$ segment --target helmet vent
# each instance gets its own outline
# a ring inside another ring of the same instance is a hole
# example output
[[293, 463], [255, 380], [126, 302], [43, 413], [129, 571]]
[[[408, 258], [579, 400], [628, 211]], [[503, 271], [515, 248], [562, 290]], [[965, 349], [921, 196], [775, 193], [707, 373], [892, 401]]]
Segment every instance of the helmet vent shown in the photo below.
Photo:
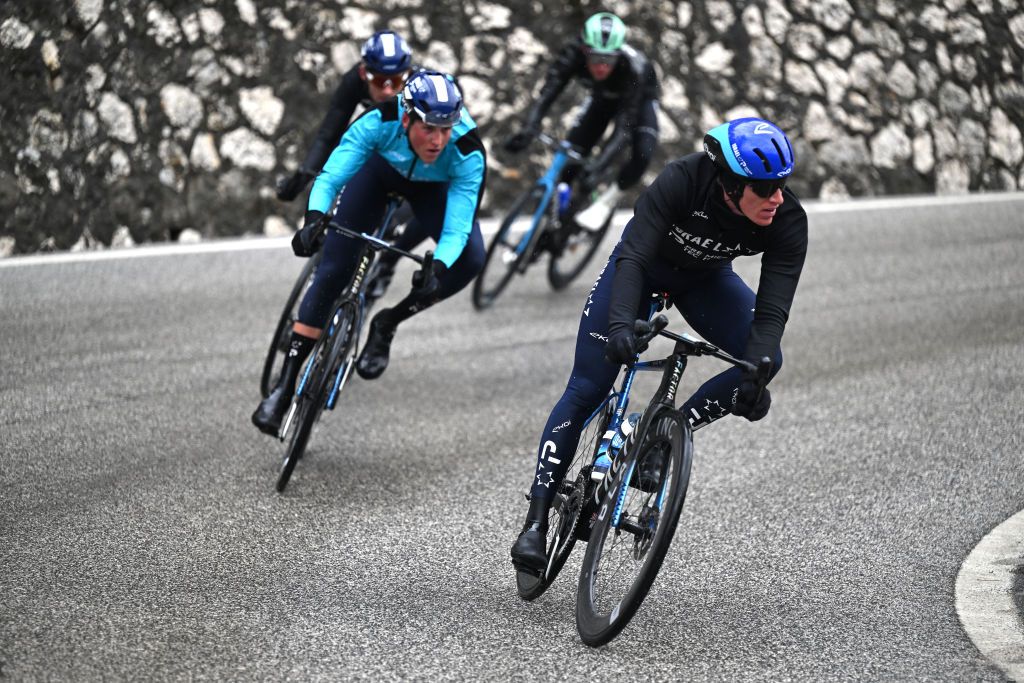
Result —
[[790, 162], [787, 162], [785, 153], [783, 151], [777, 140], [773, 137], [771, 141], [777, 151], [783, 167], [784, 167]]
[[753, 150], [762, 162], [764, 166], [766, 172], [771, 172], [771, 165], [766, 155], [758, 148], [756, 148]]

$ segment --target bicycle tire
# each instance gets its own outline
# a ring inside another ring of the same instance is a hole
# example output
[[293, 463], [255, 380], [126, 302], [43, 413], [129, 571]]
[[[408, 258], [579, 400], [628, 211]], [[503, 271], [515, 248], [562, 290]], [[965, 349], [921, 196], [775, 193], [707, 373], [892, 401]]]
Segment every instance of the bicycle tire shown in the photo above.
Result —
[[[553, 253], [549, 261], [547, 274], [550, 286], [556, 291], [566, 288], [584, 269], [592, 259], [600, 246], [613, 218], [611, 213], [608, 218], [598, 230], [592, 232], [575, 225], [575, 231], [571, 233], [562, 247], [557, 253]], [[579, 251], [579, 260], [574, 263], [566, 261], [567, 257]]]
[[346, 354], [350, 354], [354, 341], [353, 328], [356, 322], [357, 310], [353, 303], [345, 302], [336, 311], [333, 331], [326, 341], [313, 351], [310, 362], [314, 363], [307, 381], [309, 389], [296, 398], [298, 405], [294, 419], [295, 425], [280, 468], [276, 489], [281, 494], [286, 487], [298, 461], [303, 456], [313, 429], [323, 410], [328, 397], [327, 393], [336, 374], [341, 371]]
[[[658, 410], [642, 429], [628, 453], [621, 457], [608, 492], [604, 499], [584, 557], [577, 591], [576, 614], [577, 631], [585, 645], [596, 647], [606, 644], [618, 635], [636, 613], [652, 586], [672, 540], [686, 496], [693, 456], [692, 434], [685, 416], [674, 409]], [[650, 486], [649, 492], [631, 484], [633, 475], [644, 460], [659, 456], [663, 462], [657, 486]], [[636, 575], [623, 586], [624, 564], [617, 557], [624, 553], [637, 560]], [[623, 513], [619, 529], [613, 529], [611, 525], [615, 503], [621, 500]], [[664, 495], [661, 510], [646, 504], [659, 495]], [[627, 542], [626, 536], [632, 537], [632, 548], [627, 548]], [[598, 583], [606, 576], [608, 585]], [[604, 573], [599, 571], [602, 565], [608, 568]]]
[[283, 359], [288, 347], [289, 335], [297, 313], [297, 308], [301, 301], [301, 296], [306, 290], [314, 277], [322, 256], [322, 250], [318, 250], [315, 254], [306, 261], [290, 292], [273, 334], [268, 352], [263, 367], [260, 383], [261, 397], [266, 398], [277, 383]]
[[581, 435], [572, 461], [560, 488], [553, 501], [549, 515], [548, 551], [549, 563], [547, 569], [540, 575], [518, 569], [516, 573], [517, 591], [521, 598], [530, 602], [541, 596], [560, 573], [579, 538], [578, 527], [585, 522], [580, 519], [582, 511], [593, 491], [590, 479], [591, 468], [596, 452], [614, 409], [614, 401], [607, 400], [595, 412], [595, 417], [587, 423]]
[[[540, 223], [533, 232], [525, 249], [521, 254], [514, 256], [514, 251], [523, 237], [531, 228], [533, 216], [544, 200], [545, 186], [536, 185], [518, 197], [505, 217], [487, 250], [483, 267], [474, 282], [472, 294], [473, 305], [478, 310], [483, 310], [492, 305], [497, 297], [507, 286], [517, 271], [524, 271], [535, 250], [540, 236], [547, 227], [547, 215], [542, 217]], [[494, 274], [495, 269], [501, 271], [493, 284], [487, 284], [488, 276]]]

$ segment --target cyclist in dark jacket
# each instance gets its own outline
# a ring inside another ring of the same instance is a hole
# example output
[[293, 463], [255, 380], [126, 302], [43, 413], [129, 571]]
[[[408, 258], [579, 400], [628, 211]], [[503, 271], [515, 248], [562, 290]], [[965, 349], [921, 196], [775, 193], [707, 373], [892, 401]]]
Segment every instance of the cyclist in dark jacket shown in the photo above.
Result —
[[[764, 119], [744, 118], [714, 127], [704, 138], [705, 152], [687, 155], [670, 163], [638, 199], [634, 215], [585, 302], [578, 332], [574, 364], [566, 390], [552, 412], [542, 435], [527, 521], [511, 552], [515, 565], [538, 572], [546, 566], [546, 536], [550, 503], [573, 458], [584, 423], [611, 389], [622, 364], [631, 362], [639, 351], [632, 324], [645, 316], [653, 292], [667, 292], [687, 323], [704, 338], [732, 355], [755, 363], [765, 356], [773, 359], [772, 376], [783, 363], [780, 344], [805, 257], [807, 245], [807, 216], [797, 197], [784, 185], [794, 166], [791, 143], [780, 129]], [[766, 388], [758, 399], [756, 378], [732, 367], [707, 381], [680, 407], [695, 430], [731, 413], [753, 421], [765, 417], [772, 396]], [[756, 295], [733, 270], [730, 262], [738, 256], [762, 254], [760, 279]]]
[[361, 61], [344, 74], [331, 99], [329, 107], [303, 162], [293, 174], [277, 183], [277, 197], [283, 201], [291, 201], [298, 196], [322, 169], [329, 156], [338, 145], [356, 109], [360, 104], [367, 108], [393, 98], [401, 91], [410, 73], [418, 69], [412, 65], [412, 53], [405, 40], [394, 31], [386, 30], [373, 34], [361, 47]]
[[[530, 111], [524, 126], [506, 141], [505, 148], [512, 152], [522, 151], [540, 131], [542, 120], [554, 102], [573, 78], [578, 78], [591, 91], [566, 139], [589, 152], [600, 140], [609, 123], [615, 122], [613, 134], [598, 157], [588, 165], [589, 173], [599, 174], [621, 150], [629, 148], [631, 153], [619, 170], [617, 177], [590, 207], [576, 215], [576, 223], [587, 229], [596, 229], [603, 225], [624, 190], [636, 184], [649, 164], [658, 140], [657, 108], [660, 90], [653, 63], [644, 55], [625, 43], [626, 27], [615, 14], [601, 12], [590, 17], [585, 23], [582, 35], [565, 45], [549, 68], [539, 98]], [[562, 179], [571, 182], [577, 169], [568, 168]], [[586, 184], [593, 187], [594, 183], [591, 177]]]

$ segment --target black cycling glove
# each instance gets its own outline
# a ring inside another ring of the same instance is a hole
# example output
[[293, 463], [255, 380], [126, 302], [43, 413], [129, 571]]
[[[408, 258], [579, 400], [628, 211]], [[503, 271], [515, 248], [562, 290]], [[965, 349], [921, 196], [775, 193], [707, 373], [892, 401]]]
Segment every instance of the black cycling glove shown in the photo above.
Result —
[[282, 201], [292, 201], [304, 190], [307, 185], [316, 175], [303, 169], [299, 169], [290, 176], [279, 179], [276, 186], [276, 190], [277, 198]]
[[732, 412], [736, 415], [744, 417], [750, 421], [757, 421], [765, 417], [769, 411], [771, 403], [770, 391], [766, 387], [761, 390], [759, 395], [757, 377], [751, 374], [745, 374], [739, 386]]
[[433, 260], [431, 266], [431, 273], [426, 277], [422, 269], [415, 271], [412, 276], [413, 294], [419, 298], [425, 300], [431, 299], [436, 295], [440, 288], [440, 281], [444, 276], [448, 269], [446, 265], [441, 261], [437, 260]]
[[310, 257], [321, 247], [323, 237], [322, 224], [326, 217], [321, 211], [313, 211], [307, 211], [303, 227], [294, 234], [291, 244], [294, 254], [301, 257]]
[[605, 350], [605, 359], [616, 365], [632, 365], [638, 353], [642, 353], [649, 345], [645, 342], [639, 345], [633, 331], [626, 327], [619, 327], [610, 331]]
[[538, 135], [539, 131], [536, 127], [525, 127], [512, 135], [505, 141], [503, 146], [506, 151], [513, 153], [520, 152], [528, 147], [533, 140]]

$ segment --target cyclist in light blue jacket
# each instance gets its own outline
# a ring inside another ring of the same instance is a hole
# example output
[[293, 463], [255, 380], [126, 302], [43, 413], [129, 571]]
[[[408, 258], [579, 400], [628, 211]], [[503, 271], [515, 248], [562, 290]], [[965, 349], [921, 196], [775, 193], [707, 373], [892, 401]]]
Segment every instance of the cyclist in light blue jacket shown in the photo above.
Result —
[[[476, 216], [485, 184], [486, 154], [474, 121], [464, 108], [461, 93], [451, 78], [439, 72], [421, 71], [410, 79], [401, 95], [366, 112], [350, 126], [317, 177], [311, 191], [304, 225], [291, 242], [295, 255], [307, 257], [315, 252], [321, 224], [340, 190], [341, 194], [331, 224], [368, 233], [381, 221], [389, 194], [404, 196], [416, 217], [398, 245], [410, 250], [429, 236], [437, 241], [432, 275], [423, 282], [415, 282], [412, 293], [393, 307], [381, 310], [371, 321], [369, 336], [355, 367], [362, 378], [375, 379], [386, 370], [391, 343], [399, 323], [465, 287], [482, 269], [485, 249]], [[251, 416], [254, 423], [263, 432], [276, 436], [293, 394], [299, 370], [321, 332], [333, 302], [352, 278], [358, 254], [357, 242], [328, 227], [321, 264], [301, 304], [278, 385]]]

